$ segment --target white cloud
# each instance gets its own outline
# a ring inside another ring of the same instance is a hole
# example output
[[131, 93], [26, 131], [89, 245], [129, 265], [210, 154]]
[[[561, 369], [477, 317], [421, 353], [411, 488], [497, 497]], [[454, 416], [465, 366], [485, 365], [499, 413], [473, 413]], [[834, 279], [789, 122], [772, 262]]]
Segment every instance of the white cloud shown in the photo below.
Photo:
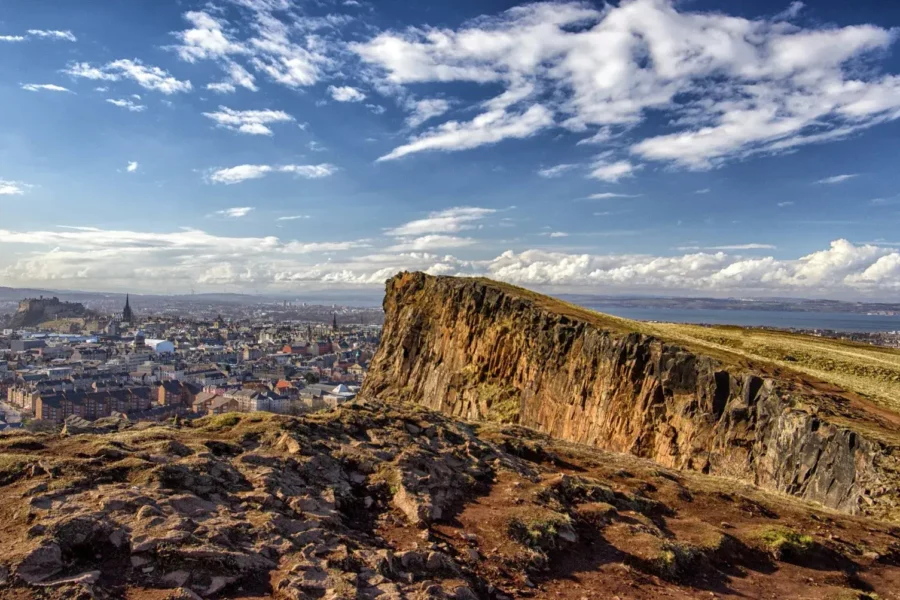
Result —
[[388, 154], [381, 157], [377, 161], [393, 160], [413, 153], [432, 150], [453, 151], [469, 149], [484, 145], [497, 143], [506, 139], [521, 139], [529, 137], [552, 125], [552, 113], [543, 105], [532, 105], [524, 113], [512, 114], [503, 109], [490, 110], [479, 115], [471, 121], [463, 123], [450, 121], [410, 139], [407, 144], [397, 147]]
[[41, 91], [64, 92], [70, 92], [72, 91], [64, 87], [53, 84], [22, 84], [21, 87], [23, 90], [32, 91]]
[[293, 122], [294, 118], [285, 112], [278, 110], [252, 110], [240, 111], [221, 106], [217, 112], [206, 112], [202, 114], [213, 120], [220, 126], [230, 130], [252, 135], [274, 135], [268, 125], [274, 123]]
[[569, 234], [565, 232], [558, 231], [554, 231], [547, 234], [550, 238], [562, 238], [569, 237]]
[[624, 178], [632, 177], [634, 173], [641, 166], [636, 166], [629, 161], [623, 160], [612, 162], [606, 162], [603, 158], [592, 165], [592, 169], [588, 177], [611, 183], [615, 183]]
[[248, 215], [252, 211], [254, 210], [254, 207], [234, 207], [226, 209], [217, 211], [215, 214], [229, 218], [241, 218]]
[[698, 250], [713, 251], [763, 250], [771, 250], [776, 249], [776, 246], [768, 244], [752, 243], [746, 244], [727, 245], [713, 246], [708, 246], [704, 247], [698, 246], [683, 246], [675, 248], [681, 251], [694, 251]]
[[336, 166], [326, 163], [314, 165], [283, 165], [279, 166], [246, 164], [233, 167], [216, 170], [209, 175], [209, 180], [215, 183], [234, 184], [248, 180], [261, 178], [272, 172], [291, 173], [307, 179], [315, 179], [327, 177], [338, 171]]
[[[50, 231], [0, 230], [0, 276], [8, 285], [27, 286], [46, 284], [62, 287], [108, 289], [112, 287], [153, 290], [162, 285], [178, 289], [228, 284], [250, 289], [358, 285], [381, 288], [385, 279], [402, 270], [421, 270], [435, 274], [481, 275], [529, 287], [553, 286], [566, 289], [666, 292], [710, 292], [749, 295], [785, 295], [841, 297], [894, 297], [900, 289], [900, 250], [887, 244], [854, 244], [846, 240], [835, 240], [829, 247], [797, 258], [746, 257], [723, 250], [690, 252], [669, 256], [637, 254], [579, 254], [542, 250], [507, 251], [486, 260], [468, 261], [432, 250], [469, 245], [470, 239], [447, 234], [414, 234], [385, 248], [372, 248], [372, 240], [283, 240], [276, 237], [220, 237], [194, 229], [165, 232], [105, 230], [98, 228], [62, 228]], [[36, 250], [24, 254], [5, 250], [3, 244], [32, 245]]]
[[26, 40], [25, 36], [11, 35], [0, 35], [0, 42], [12, 42], [10, 43], [18, 42], [22, 42]]
[[711, 189], [707, 188], [702, 188], [704, 189], [699, 189], [694, 192], [696, 194], [700, 195], [704, 195], [710, 193]]
[[447, 112], [450, 108], [450, 103], [446, 100], [438, 98], [425, 99], [409, 103], [409, 108], [413, 111], [407, 119], [407, 125], [414, 128], [433, 118], [437, 117]]
[[617, 198], [635, 198], [640, 197], [640, 194], [627, 194], [608, 192], [604, 192], [600, 193], [595, 193], [588, 196], [583, 199], [588, 200], [601, 200]]
[[841, 183], [850, 179], [854, 178], [858, 176], [858, 174], [842, 174], [824, 178], [815, 182], [815, 183], [820, 184], [834, 184]]
[[457, 207], [433, 212], [424, 218], [411, 221], [395, 228], [389, 229], [386, 234], [397, 237], [417, 236], [440, 233], [455, 233], [475, 227], [475, 223], [498, 211], [494, 209], [475, 207]]
[[303, 220], [311, 218], [309, 215], [293, 215], [291, 216], [283, 216], [276, 219], [278, 221], [286, 221]]
[[782, 202], [778, 202], [777, 205], [780, 208], [788, 207], [789, 206], [793, 206], [795, 203], [792, 201], [784, 201]]
[[324, 70], [332, 68], [334, 61], [327, 54], [332, 49], [321, 32], [349, 22], [350, 16], [330, 15], [321, 18], [300, 16], [294, 11], [292, 2], [252, 0], [232, 0], [249, 18], [234, 26], [224, 18], [204, 11], [190, 11], [183, 15], [190, 24], [189, 28], [173, 34], [180, 43], [173, 47], [181, 59], [191, 63], [201, 60], [209, 60], [218, 63], [228, 75], [226, 81], [209, 84], [207, 88], [220, 93], [230, 93], [241, 87], [254, 91], [258, 89], [249, 68], [279, 84], [292, 88], [311, 86], [318, 82]]
[[201, 60], [223, 58], [231, 55], [248, 53], [248, 49], [242, 44], [232, 40], [225, 30], [225, 22], [203, 11], [189, 11], [183, 15], [186, 20], [191, 23], [192, 28], [173, 34], [182, 43], [175, 48], [180, 58], [191, 63]]
[[404, 240], [399, 243], [386, 248], [386, 251], [393, 252], [407, 252], [412, 251], [416, 252], [463, 247], [472, 245], [476, 243], [475, 239], [453, 236], [432, 234]]
[[350, 86], [329, 86], [328, 91], [334, 100], [340, 102], [358, 102], [363, 101], [366, 97], [366, 95], [355, 88]]
[[76, 42], [77, 40], [76, 36], [70, 31], [32, 29], [27, 32], [29, 36], [40, 38]]
[[144, 105], [138, 104], [129, 99], [106, 99], [106, 102], [118, 107], [127, 109], [132, 112], [141, 112], [148, 108]]
[[136, 161], [129, 161], [126, 168], [126, 171], [130, 173], [136, 172], [140, 164]]
[[93, 66], [89, 63], [73, 63], [63, 71], [73, 77], [93, 80], [118, 81], [125, 79], [129, 79], [146, 89], [160, 92], [167, 95], [189, 91], [193, 88], [191, 82], [178, 80], [166, 71], [158, 67], [145, 65], [140, 60], [120, 59], [99, 67]]
[[29, 186], [21, 182], [0, 179], [0, 196], [13, 195], [23, 195]]
[[555, 178], [560, 176], [569, 171], [578, 167], [576, 164], [560, 164], [552, 167], [544, 168], [539, 170], [538, 173], [541, 177], [548, 178]]
[[[375, 84], [405, 93], [405, 86], [424, 83], [470, 82], [504, 86], [506, 94], [516, 97], [504, 106], [512, 115], [540, 102], [548, 114], [542, 128], [557, 122], [571, 131], [596, 131], [581, 143], [605, 143], [620, 129], [637, 137], [629, 151], [640, 159], [666, 162], [690, 169], [706, 169], [753, 154], [783, 152], [805, 144], [833, 141], [882, 122], [900, 117], [900, 77], [859, 67], [860, 61], [879, 58], [897, 37], [895, 31], [871, 25], [802, 27], [784, 22], [799, 13], [799, 3], [773, 18], [747, 19], [716, 12], [689, 12], [692, 5], [664, 0], [633, 0], [599, 8], [586, 3], [538, 3], [515, 7], [495, 16], [482, 16], [457, 28], [419, 27], [381, 33], [367, 41], [349, 46], [371, 68]], [[490, 135], [469, 138], [466, 144], [407, 144], [388, 157], [433, 149], [465, 149], [498, 141]], [[641, 139], [638, 127], [652, 111], [660, 115], [673, 130]]]

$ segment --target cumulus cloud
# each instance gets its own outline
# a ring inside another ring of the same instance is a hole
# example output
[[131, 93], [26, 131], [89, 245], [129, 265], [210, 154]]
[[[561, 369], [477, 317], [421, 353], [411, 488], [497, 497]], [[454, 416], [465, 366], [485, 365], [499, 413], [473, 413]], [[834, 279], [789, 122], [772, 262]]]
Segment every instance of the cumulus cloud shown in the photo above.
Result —
[[53, 84], [22, 84], [21, 86], [22, 90], [33, 91], [70, 92], [72, 91], [64, 87]]
[[130, 173], [136, 172], [140, 164], [136, 161], [129, 161], [126, 168], [126, 171]]
[[[636, 0], [598, 8], [586, 3], [538, 3], [515, 7], [497, 15], [482, 16], [457, 28], [417, 27], [385, 32], [349, 46], [371, 68], [382, 85], [394, 89], [422, 83], [468, 82], [503, 86], [510, 99], [502, 113], [486, 112], [483, 127], [451, 122], [453, 138], [439, 127], [387, 154], [390, 159], [414, 152], [471, 148], [511, 137], [521, 137], [557, 123], [570, 130], [591, 134], [582, 143], [605, 143], [617, 129], [636, 136], [628, 149], [638, 159], [670, 163], [690, 169], [707, 169], [751, 154], [782, 152], [803, 145], [840, 139], [871, 126], [900, 117], [900, 77], [858, 67], [861, 61], [874, 60], [896, 40], [895, 31], [871, 25], [801, 27], [787, 22], [800, 10], [796, 8], [770, 18], [748, 19], [715, 12], [691, 12], [690, 6], [667, 0]], [[537, 106], [545, 114], [522, 136], [493, 133]], [[651, 112], [662, 113], [674, 131], [642, 138], [638, 127]], [[473, 129], [478, 129], [479, 136], [462, 135]]]
[[293, 122], [294, 118], [285, 112], [278, 110], [250, 110], [240, 111], [221, 106], [217, 112], [206, 112], [202, 115], [216, 122], [219, 126], [230, 130], [252, 135], [273, 135], [272, 130], [267, 126], [273, 123]]
[[120, 59], [101, 66], [94, 66], [86, 62], [74, 63], [69, 65], [63, 72], [73, 77], [105, 81], [119, 81], [125, 79], [133, 81], [143, 88], [154, 91], [158, 91], [166, 95], [190, 91], [192, 87], [191, 81], [181, 81], [159, 67], [146, 65], [141, 60]]
[[[0, 276], [6, 281], [18, 283], [43, 281], [76, 287], [95, 286], [100, 289], [121, 286], [133, 289], [143, 284], [148, 289], [159, 289], [158, 285], [190, 287], [229, 284], [246, 285], [271, 284], [301, 272], [319, 272], [321, 280], [337, 276], [346, 268], [344, 264], [332, 268], [327, 255], [365, 248], [370, 244], [364, 240], [318, 241], [283, 240], [276, 237], [238, 237], [216, 236], [197, 229], [186, 229], [173, 232], [145, 232], [91, 228], [67, 228], [48, 231], [18, 231], [0, 230], [0, 244], [32, 245], [37, 251], [17, 257], [3, 251], [0, 261]], [[12, 262], [5, 265], [7, 256]]]
[[852, 179], [858, 176], [858, 174], [842, 174], [824, 178], [817, 181], [814, 183], [821, 184], [834, 184], [841, 183], [848, 180]]
[[26, 40], [25, 36], [13, 35], [0, 35], [0, 42], [12, 42], [10, 43], [18, 42], [22, 42]]
[[358, 102], [363, 101], [366, 97], [366, 95], [354, 87], [348, 86], [328, 86], [328, 92], [335, 101], [342, 102]]
[[107, 102], [117, 107], [126, 109], [132, 112], [141, 112], [148, 108], [144, 105], [139, 104], [129, 99], [106, 99], [106, 103]]
[[322, 163], [315, 165], [282, 165], [278, 166], [245, 164], [213, 171], [209, 176], [209, 180], [215, 183], [234, 184], [253, 179], [259, 179], [273, 172], [288, 173], [307, 179], [317, 179], [330, 176], [337, 172], [337, 167], [328, 163]]
[[423, 270], [434, 274], [481, 275], [529, 287], [660, 292], [713, 292], [764, 295], [890, 296], [900, 291], [900, 250], [883, 245], [854, 243], [836, 239], [829, 247], [797, 258], [746, 257], [728, 250], [695, 251], [669, 256], [634, 254], [577, 254], [544, 250], [506, 251], [490, 259], [470, 261], [434, 250], [471, 245], [468, 238], [445, 234], [415, 235], [380, 249], [372, 247], [372, 240], [304, 241], [264, 237], [219, 237], [193, 228], [169, 233], [107, 230], [96, 228], [73, 228], [50, 231], [24, 231], [0, 230], [0, 249], [5, 244], [32, 245], [36, 251], [24, 255], [0, 251], [0, 277], [16, 285], [54, 284], [101, 288], [113, 285], [134, 286], [137, 281], [151, 289], [162, 282], [175, 286], [237, 284], [251, 288], [313, 285], [363, 285], [380, 287], [385, 279], [402, 270]]
[[254, 210], [254, 207], [234, 207], [226, 209], [217, 211], [215, 214], [229, 218], [241, 218], [247, 216], [250, 212]]

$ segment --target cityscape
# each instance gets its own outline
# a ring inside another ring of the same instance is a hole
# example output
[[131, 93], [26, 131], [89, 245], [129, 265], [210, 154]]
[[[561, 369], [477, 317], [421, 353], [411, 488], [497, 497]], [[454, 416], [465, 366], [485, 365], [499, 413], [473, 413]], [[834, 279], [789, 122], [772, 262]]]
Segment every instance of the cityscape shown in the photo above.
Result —
[[3, 329], [0, 336], [0, 391], [3, 399], [4, 428], [33, 424], [50, 426], [96, 420], [118, 414], [132, 420], [188, 419], [235, 411], [263, 411], [296, 415], [334, 407], [355, 398], [379, 340], [383, 312], [374, 309], [282, 303], [261, 308], [254, 305], [232, 317], [215, 316], [206, 319], [189, 316], [139, 314], [127, 295], [123, 308], [115, 314], [99, 314], [77, 303], [62, 302], [55, 298], [24, 300], [10, 322], [33, 325], [24, 329]]

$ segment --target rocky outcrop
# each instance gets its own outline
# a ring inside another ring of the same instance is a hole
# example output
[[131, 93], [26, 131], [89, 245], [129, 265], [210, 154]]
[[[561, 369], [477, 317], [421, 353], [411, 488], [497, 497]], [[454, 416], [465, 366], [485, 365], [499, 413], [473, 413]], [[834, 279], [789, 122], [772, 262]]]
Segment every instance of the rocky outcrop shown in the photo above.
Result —
[[416, 401], [449, 414], [469, 419], [520, 423], [559, 438], [652, 459], [666, 466], [737, 478], [850, 513], [863, 512], [897, 519], [898, 445], [891, 424], [842, 393], [822, 392], [799, 376], [769, 374], [766, 369], [723, 356], [709, 357], [624, 328], [622, 322], [523, 290], [486, 280], [428, 276], [420, 273], [402, 273], [388, 282], [384, 304], [386, 319], [381, 346], [373, 359], [362, 395]]
[[85, 308], [81, 303], [62, 302], [57, 298], [42, 298], [27, 299], [20, 302], [16, 312], [9, 321], [9, 326], [13, 328], [36, 326], [42, 323], [59, 319], [93, 317], [94, 313]]

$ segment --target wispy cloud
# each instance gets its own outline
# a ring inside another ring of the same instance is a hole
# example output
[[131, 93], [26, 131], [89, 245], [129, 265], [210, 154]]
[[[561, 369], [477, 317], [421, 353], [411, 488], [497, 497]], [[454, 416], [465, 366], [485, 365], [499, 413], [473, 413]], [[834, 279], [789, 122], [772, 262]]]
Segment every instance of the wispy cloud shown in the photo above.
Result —
[[427, 217], [411, 221], [395, 228], [389, 229], [386, 233], [394, 237], [420, 236], [425, 234], [454, 233], [475, 228], [477, 222], [498, 211], [494, 209], [475, 207], [456, 207], [429, 213]]
[[106, 103], [107, 102], [117, 107], [126, 109], [132, 112], [142, 112], [147, 109], [146, 105], [142, 105], [135, 102], [129, 99], [106, 99]]
[[550, 167], [541, 169], [537, 172], [541, 177], [548, 178], [555, 178], [578, 167], [576, 164], [560, 164]]
[[777, 205], [780, 209], [785, 207], [792, 206], [795, 204], [793, 201], [781, 201], [783, 202], [778, 202]]
[[215, 214], [229, 218], [241, 218], [247, 216], [250, 212], [254, 210], [254, 207], [235, 207], [221, 210], [215, 212]]
[[728, 251], [751, 250], [772, 250], [777, 248], [776, 246], [768, 244], [752, 243], [747, 244], [726, 245], [712, 246], [682, 246], [675, 248], [680, 251], [695, 251], [699, 250], [710, 251]]
[[29, 36], [40, 38], [73, 42], [77, 41], [76, 36], [71, 31], [31, 29], [27, 32]]
[[290, 216], [283, 216], [276, 219], [278, 221], [289, 221], [300, 220], [311, 219], [310, 215], [294, 215]]
[[0, 179], [0, 196], [9, 195], [23, 195], [28, 187], [32, 187], [27, 184], [20, 182]]
[[37, 92], [38, 91], [65, 92], [72, 93], [72, 91], [67, 88], [54, 84], [22, 84], [21, 87], [24, 90]]
[[858, 174], [841, 174], [833, 176], [824, 178], [816, 181], [815, 184], [837, 184], [858, 177]]
[[187, 92], [193, 89], [190, 81], [181, 81], [171, 75], [165, 70], [155, 66], [147, 65], [138, 60], [120, 59], [101, 66], [93, 66], [89, 63], [84, 62], [70, 64], [63, 72], [75, 78], [106, 81], [119, 81], [123, 79], [128, 79], [133, 81], [143, 88], [169, 95], [182, 92]]
[[601, 200], [619, 198], [636, 198], [642, 196], [639, 194], [628, 194], [609, 192], [601, 192], [592, 194], [584, 198], [578, 200]]
[[317, 179], [330, 176], [337, 172], [338, 168], [328, 163], [313, 165], [282, 165], [278, 166], [268, 165], [257, 165], [247, 164], [213, 171], [209, 176], [209, 180], [214, 183], [234, 184], [253, 179], [259, 179], [271, 173], [290, 173], [306, 179]]
[[140, 164], [136, 161], [129, 161], [126, 168], [126, 171], [130, 173], [136, 172]]
[[612, 162], [607, 162], [604, 158], [595, 162], [590, 173], [589, 177], [610, 183], [615, 183], [624, 178], [632, 177], [640, 167], [633, 164], [629, 161], [623, 160]]

